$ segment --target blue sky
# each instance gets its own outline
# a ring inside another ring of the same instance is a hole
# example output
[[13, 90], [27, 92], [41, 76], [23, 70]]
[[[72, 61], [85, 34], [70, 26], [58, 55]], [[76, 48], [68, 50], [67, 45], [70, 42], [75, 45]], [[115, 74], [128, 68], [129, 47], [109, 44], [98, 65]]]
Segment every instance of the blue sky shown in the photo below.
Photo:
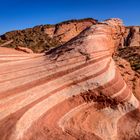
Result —
[[35, 25], [46, 24], [54, 24], [65, 20], [72, 19], [76, 19], [90, 17], [100, 20], [107, 19], [113, 17], [118, 17], [124, 20], [125, 25], [140, 25], [140, 0], [0, 0], [0, 34], [2, 34], [8, 31], [19, 29], [22, 29], [35, 26]]

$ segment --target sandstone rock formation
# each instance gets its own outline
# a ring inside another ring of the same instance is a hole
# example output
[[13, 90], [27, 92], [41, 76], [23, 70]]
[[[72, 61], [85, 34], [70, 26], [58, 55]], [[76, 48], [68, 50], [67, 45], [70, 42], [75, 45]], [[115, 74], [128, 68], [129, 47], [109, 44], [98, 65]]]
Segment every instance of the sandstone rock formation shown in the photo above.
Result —
[[29, 54], [13, 50], [10, 54], [2, 53], [6, 51], [4, 48], [0, 48], [0, 104], [0, 140], [55, 140], [59, 139], [64, 140], [66, 139], [71, 140], [124, 140], [140, 139], [140, 133], [139, 122], [140, 124], [139, 102], [124, 81], [112, 58], [115, 48], [116, 42], [121, 39], [124, 31], [124, 27], [119, 19], [111, 19], [102, 23], [92, 26], [84, 31], [75, 38], [68, 42], [66, 44], [42, 54]]

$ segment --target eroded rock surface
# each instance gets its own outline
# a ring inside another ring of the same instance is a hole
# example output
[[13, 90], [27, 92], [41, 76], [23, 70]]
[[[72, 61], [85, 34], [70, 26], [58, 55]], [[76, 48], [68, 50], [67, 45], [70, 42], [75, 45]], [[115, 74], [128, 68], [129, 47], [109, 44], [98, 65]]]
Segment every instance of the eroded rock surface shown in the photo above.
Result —
[[140, 138], [139, 127], [140, 118], [139, 117], [139, 102], [133, 94], [123, 79], [112, 58], [116, 44], [116, 40], [121, 39], [124, 29], [122, 22], [118, 19], [110, 19], [100, 24], [94, 25], [84, 31], [78, 36], [66, 44], [42, 54], [30, 54], [10, 49], [10, 53], [5, 54], [5, 51], [9, 52], [9, 49], [0, 48], [0, 127], [0, 140], [53, 140], [57, 139], [66, 140], [64, 139], [75, 140], [79, 139], [82, 140], [132, 140], [133, 138], [138, 139]]

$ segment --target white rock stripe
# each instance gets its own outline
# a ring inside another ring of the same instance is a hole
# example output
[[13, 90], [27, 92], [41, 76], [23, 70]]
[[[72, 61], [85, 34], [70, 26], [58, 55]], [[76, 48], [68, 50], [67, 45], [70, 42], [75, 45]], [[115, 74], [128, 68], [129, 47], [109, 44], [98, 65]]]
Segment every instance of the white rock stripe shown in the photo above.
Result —
[[122, 94], [123, 91], [127, 88], [129, 87], [127, 87], [125, 82], [123, 82], [124, 85], [122, 89], [118, 92], [111, 96], [113, 98], [114, 98]]

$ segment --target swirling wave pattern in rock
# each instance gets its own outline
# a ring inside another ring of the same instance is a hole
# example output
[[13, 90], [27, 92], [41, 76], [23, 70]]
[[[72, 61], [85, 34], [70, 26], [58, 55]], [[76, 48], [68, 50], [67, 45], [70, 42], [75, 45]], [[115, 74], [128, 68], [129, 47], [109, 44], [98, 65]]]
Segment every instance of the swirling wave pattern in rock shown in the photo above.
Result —
[[140, 139], [139, 116], [139, 103], [122, 78], [113, 61], [112, 56], [117, 40], [121, 39], [124, 29], [121, 20], [117, 19], [111, 19], [99, 24], [91, 26], [91, 27], [83, 31], [81, 34], [64, 45], [43, 54], [35, 54], [33, 53], [29, 54], [10, 49], [0, 48], [0, 140], [56, 140], [60, 139], [77, 140], [124, 140]]

